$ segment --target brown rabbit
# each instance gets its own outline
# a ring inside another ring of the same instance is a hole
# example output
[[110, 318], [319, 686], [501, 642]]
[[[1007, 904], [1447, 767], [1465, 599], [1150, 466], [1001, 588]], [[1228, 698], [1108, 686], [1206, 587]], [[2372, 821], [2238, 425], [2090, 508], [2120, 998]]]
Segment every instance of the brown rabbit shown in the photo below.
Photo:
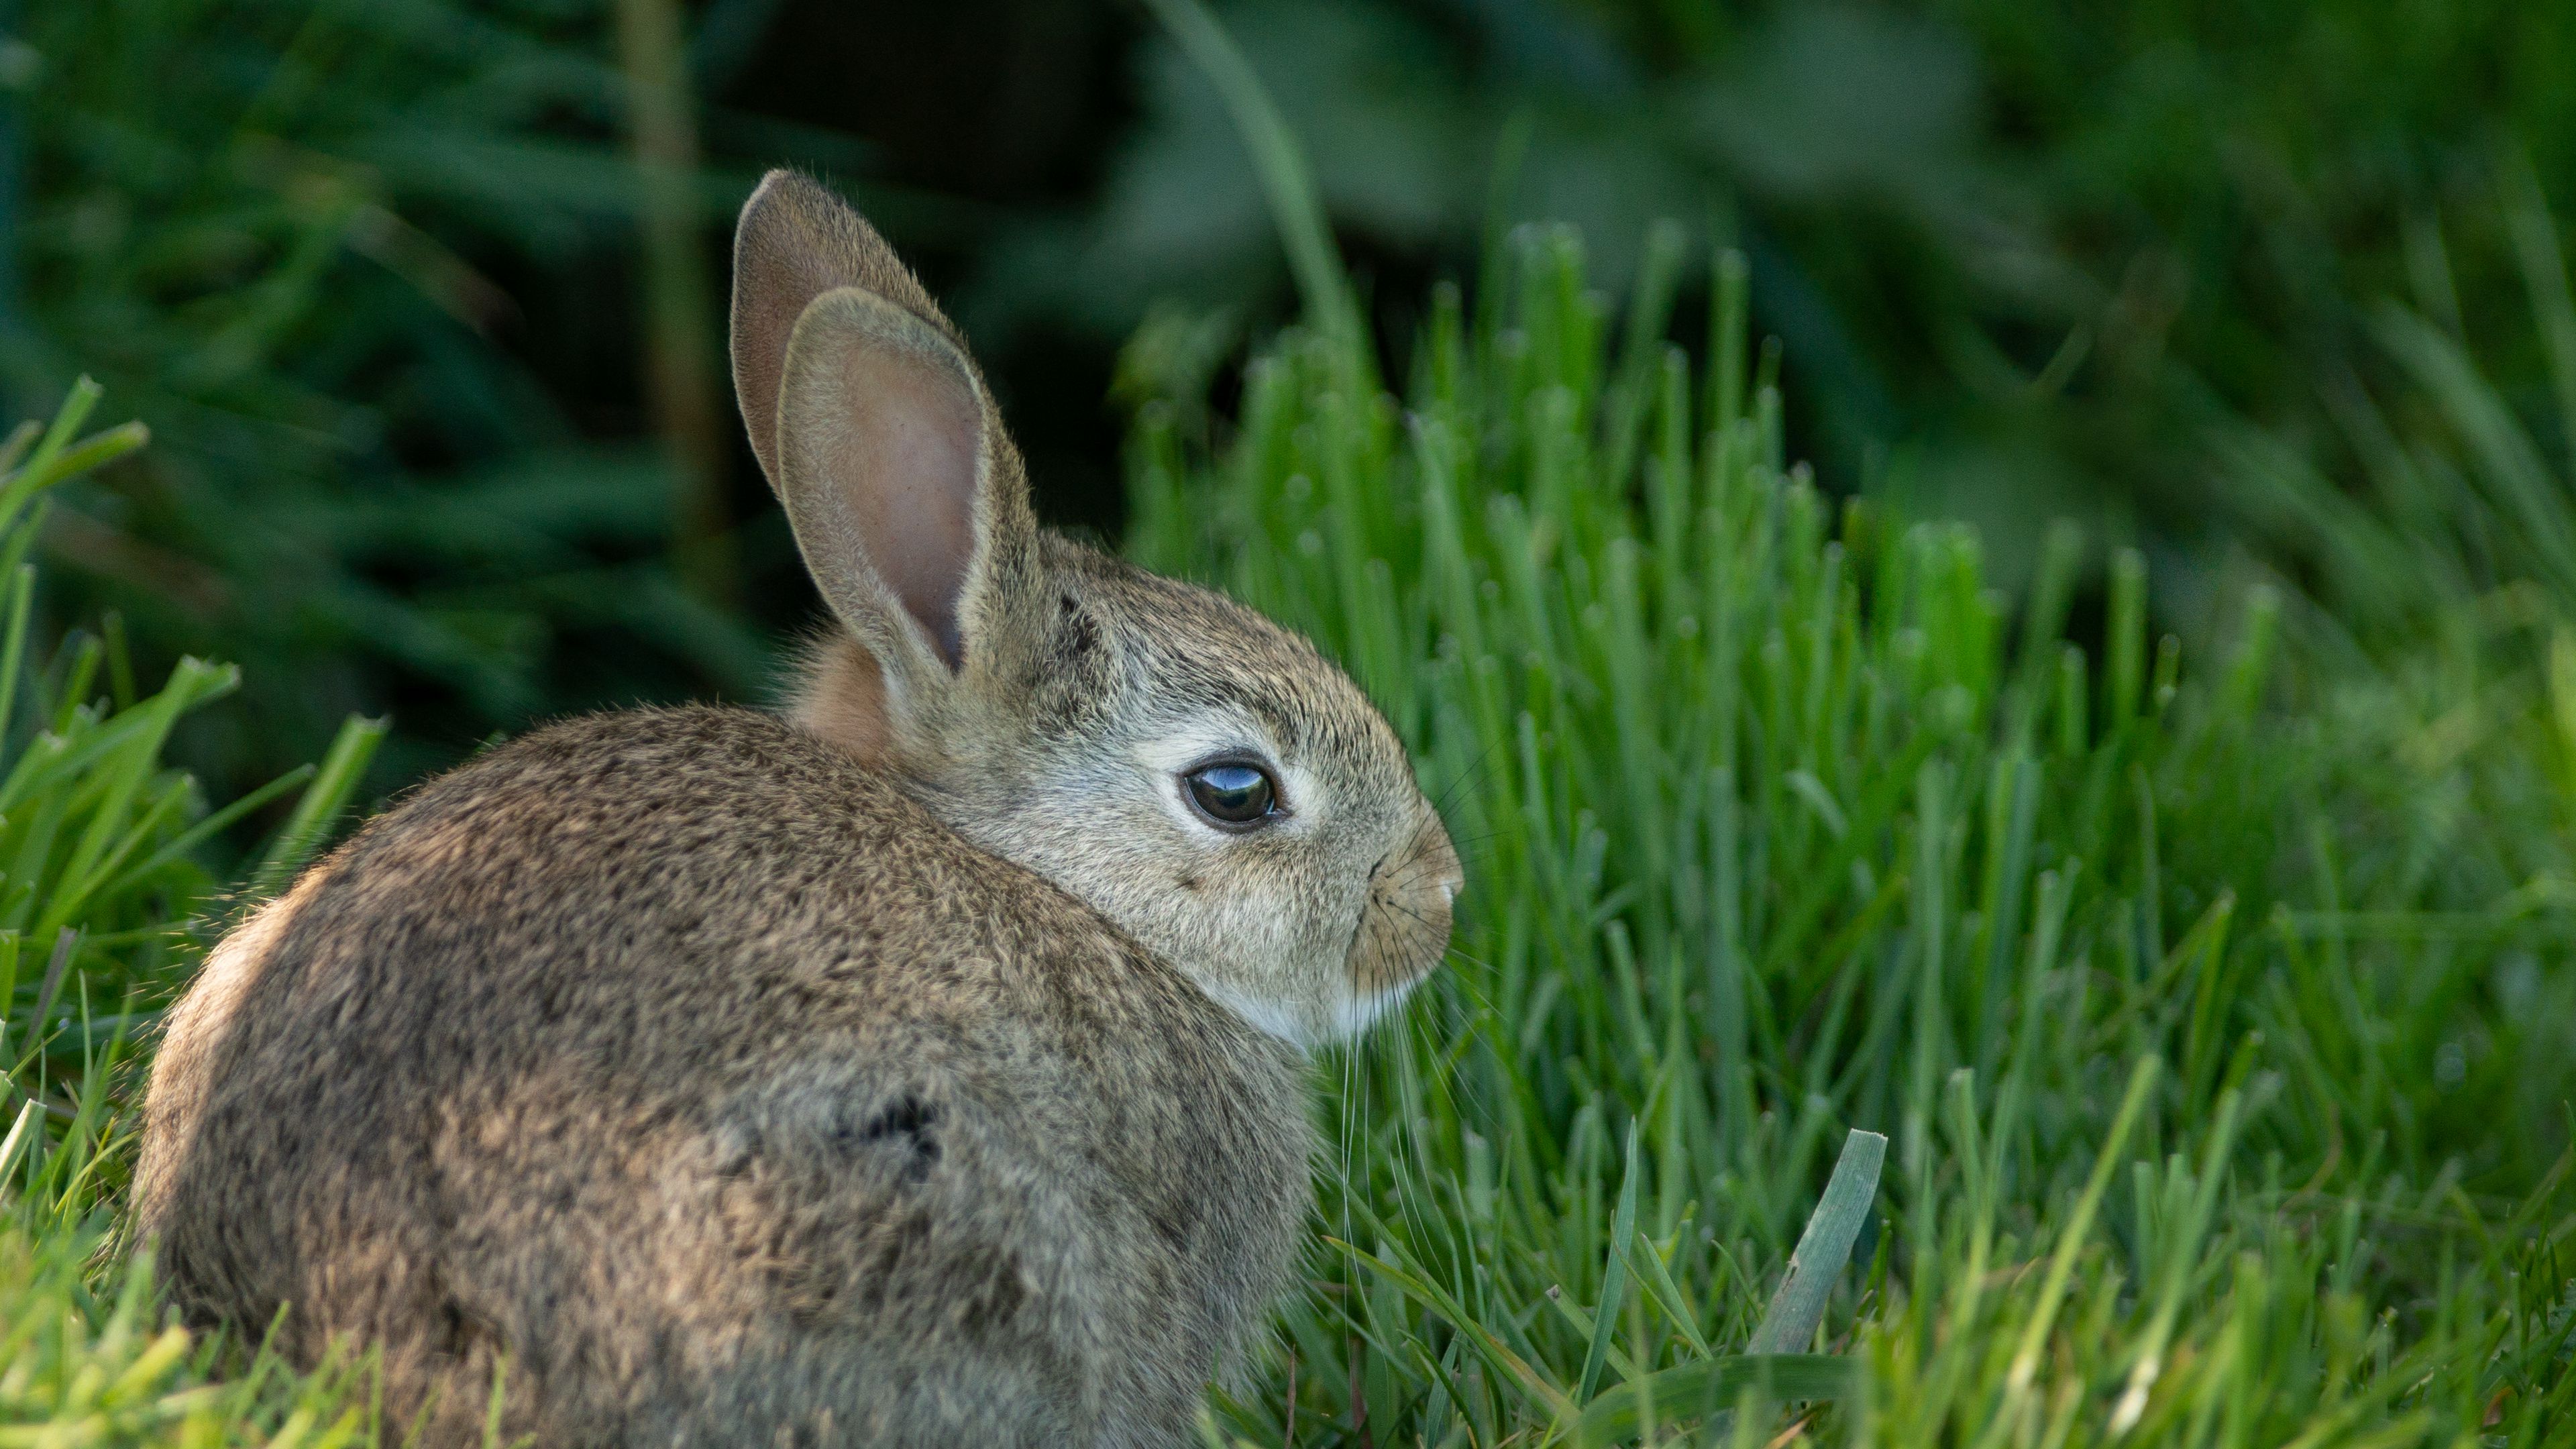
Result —
[[337, 1340], [382, 1346], [389, 1425], [426, 1414], [431, 1445], [477, 1442], [503, 1364], [502, 1431], [550, 1445], [1171, 1445], [1187, 1437], [1204, 1381], [1253, 1335], [1294, 1260], [1309, 1200], [1305, 1046], [1360, 1029], [1439, 961], [1460, 872], [1448, 839], [1381, 716], [1303, 640], [1211, 592], [1143, 573], [1036, 527], [1019, 458], [957, 333], [877, 235], [820, 186], [783, 171], [767, 178], [740, 220], [733, 311], [734, 376], [754, 446], [844, 636], [818, 652], [790, 714], [684, 707], [592, 716], [543, 729], [422, 786], [227, 938], [174, 1013], [151, 1086], [137, 1212], [185, 1318], [258, 1335], [283, 1307], [287, 1353], [309, 1363]]

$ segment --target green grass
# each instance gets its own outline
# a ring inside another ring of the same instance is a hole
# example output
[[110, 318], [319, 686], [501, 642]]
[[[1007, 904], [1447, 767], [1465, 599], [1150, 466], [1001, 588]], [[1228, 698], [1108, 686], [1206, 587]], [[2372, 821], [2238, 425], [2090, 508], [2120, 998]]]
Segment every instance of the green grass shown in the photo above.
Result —
[[[674, 510], [676, 469], [651, 445], [584, 436], [566, 367], [622, 385], [625, 345], [589, 330], [623, 316], [622, 277], [642, 191], [621, 139], [628, 101], [605, 44], [604, 8], [525, 0], [88, 0], [13, 6], [4, 18], [0, 188], [0, 400], [49, 411], [70, 376], [96, 375], [159, 439], [150, 452], [65, 490], [46, 538], [43, 602], [77, 619], [122, 612], [140, 660], [219, 654], [246, 669], [235, 702], [191, 731], [183, 753], [235, 791], [323, 751], [344, 715], [400, 698], [405, 713], [375, 785], [395, 787], [532, 716], [694, 691], [756, 692], [769, 664], [757, 628], [683, 589], [662, 557]], [[701, 175], [691, 215], [711, 229], [731, 215], [754, 172]], [[588, 285], [600, 300], [558, 316], [555, 299]]]
[[[1684, 253], [1663, 234], [1631, 299], [1590, 292], [1578, 238], [1535, 228], [1499, 240], [1473, 299], [1443, 288], [1399, 365], [1374, 355], [1335, 301], [1253, 358], [1232, 416], [1173, 386], [1141, 407], [1131, 454], [1138, 559], [1211, 581], [1309, 631], [1369, 688], [1410, 743], [1470, 865], [1453, 960], [1396, 1023], [1321, 1063], [1328, 1143], [1305, 1282], [1249, 1376], [1212, 1398], [1214, 1445], [1840, 1444], [2515, 1445], [2576, 1442], [2576, 1327], [2569, 1103], [2575, 1096], [2576, 596], [2545, 571], [2576, 508], [2454, 341], [2387, 323], [2407, 366], [2372, 406], [2416, 489], [2353, 511], [2255, 446], [2230, 456], [2303, 507], [2304, 586], [2228, 585], [2190, 650], [2157, 628], [2142, 557], [2052, 532], [2023, 597], [1997, 594], [1973, 532], [1826, 498], [1785, 455], [1775, 357], [1747, 347], [1743, 264], [1712, 258], [1709, 363], [1665, 345]], [[273, 887], [340, 814], [368, 736], [354, 725], [265, 859], [207, 869], [215, 812], [159, 754], [170, 724], [230, 679], [194, 663], [142, 696], [112, 635], [39, 650], [19, 609], [0, 635], [0, 956], [15, 1142], [0, 1151], [0, 1445], [384, 1441], [350, 1365], [299, 1377], [250, 1350], [169, 1336], [116, 1236], [141, 1059], [132, 1042], [196, 957], [232, 876]], [[76, 414], [8, 460], [0, 562], [24, 557], [39, 490], [121, 442], [75, 443]], [[1856, 1128], [1889, 1139], [1875, 1193], [1827, 1175]]]
[[[1717, 259], [1719, 366], [1694, 370], [1649, 304], [1612, 327], [1567, 233], [1512, 237], [1475, 316], [1444, 290], [1394, 400], [1343, 329], [1290, 333], [1254, 361], [1236, 420], [1185, 397], [1148, 404], [1133, 449], [1140, 559], [1210, 579], [1311, 631], [1370, 687], [1411, 742], [1471, 864], [1455, 960], [1400, 1023], [1324, 1064], [1330, 1133], [1308, 1281], [1252, 1378], [1214, 1401], [1209, 1434], [1254, 1445], [1769, 1442], [1790, 1428], [1829, 1442], [2383, 1444], [2569, 1437], [2568, 1101], [2576, 1086], [2576, 985], [2556, 955], [2576, 893], [2559, 867], [2572, 805], [2549, 667], [2488, 639], [2449, 700], [2499, 721], [2473, 730], [2414, 709], [2451, 618], [2492, 605], [2473, 593], [2367, 649], [2268, 588], [2249, 591], [2205, 667], [2152, 633], [2142, 561], [2114, 552], [2100, 632], [2067, 633], [2087, 551], [2061, 532], [2025, 600], [1987, 590], [1974, 535], [1829, 501], [1784, 462], [1775, 382], [1742, 348], [1742, 270]], [[266, 1443], [272, 1435], [374, 1437], [357, 1374], [218, 1373], [219, 1347], [168, 1338], [113, 1236], [133, 1128], [133, 1032], [193, 961], [219, 878], [197, 863], [213, 813], [156, 756], [168, 722], [228, 677], [195, 664], [138, 698], [107, 641], [71, 640], [39, 660], [20, 622], [0, 642], [23, 661], [0, 778], [24, 781], [0, 853], [36, 862], [0, 951], [20, 961], [8, 1024], [20, 1117], [0, 1259], [0, 1425], [54, 1425], [63, 1443]], [[1850, 1128], [1892, 1139], [1874, 1213], [1803, 1333], [1762, 1320]], [[277, 847], [291, 863], [333, 818], [352, 772], [345, 751]], [[55, 923], [83, 933], [54, 994], [37, 965]]]
[[[1207, 1429], [1250, 1444], [1555, 1443], [1614, 1426], [1656, 1442], [2263, 1443], [2576, 1442], [2569, 1104], [2576, 1091], [2576, 984], [2565, 964], [2576, 640], [2559, 574], [2576, 502], [2454, 337], [2391, 310], [2380, 328], [2400, 375], [2382, 414], [2347, 403], [2376, 499], [2275, 468], [2323, 609], [2264, 581], [2227, 591], [2199, 668], [2151, 630], [2145, 559], [2122, 549], [2104, 559], [2102, 619], [2069, 635], [2088, 550], [2069, 528], [2049, 532], [2022, 599], [1994, 593], [1973, 533], [1828, 501], [1785, 457], [1773, 351], [1748, 370], [1743, 261], [1715, 258], [1709, 368], [1665, 345], [1681, 247], [1661, 233], [1623, 309], [1589, 291], [1577, 237], [1524, 228], [1489, 255], [1473, 313], [1444, 289], [1391, 397], [1328, 286], [1307, 286], [1315, 325], [1255, 359], [1230, 429], [1184, 384], [1144, 411], [1133, 459], [1134, 548], [1148, 563], [1206, 578], [1313, 632], [1386, 706], [1471, 858], [1453, 968], [1392, 1033], [1333, 1062], [1336, 1158], [1319, 1172], [1321, 1243], [1276, 1359]], [[1832, 1144], [1854, 1126], [1894, 1138], [1879, 1230], [1810, 1343], [1780, 1344], [1759, 1323]], [[1863, 1366], [1846, 1393], [1821, 1380], [1730, 1416], [1732, 1353], [1823, 1349]], [[2516, 229], [2536, 315], [2564, 379], [2576, 380], [2565, 272], [2534, 192]], [[1229, 93], [1259, 163], [1277, 169], [1259, 108]], [[1313, 193], [1272, 175], [1290, 239]]]
[[[1277, 1354], [1210, 1432], [1259, 1445], [1557, 1442], [1664, 1384], [1648, 1439], [1686, 1443], [1734, 1388], [1698, 1366], [1744, 1350], [1846, 1128], [1893, 1137], [1879, 1225], [1811, 1344], [1863, 1365], [1842, 1401], [1734, 1416], [1731, 1442], [1765, 1442], [1792, 1425], [1833, 1442], [2533, 1442], [2571, 1434], [2566, 1103], [2576, 1090], [2576, 994], [2552, 947], [2568, 931], [2563, 874], [2491, 899], [2407, 818], [2403, 693], [2376, 672], [2284, 644], [2278, 593], [2248, 591], [2217, 658], [2185, 671], [2175, 639], [2151, 637], [2142, 560], [2114, 553], [2101, 635], [2065, 633], [2085, 549], [2059, 532], [2024, 601], [1988, 591], [1974, 535], [1829, 501], [1782, 458], [1777, 391], [1743, 360], [1741, 265], [1719, 258], [1714, 375], [1666, 347], [1651, 300], [1614, 329], [1567, 233], [1515, 235], [1473, 318], [1444, 290], [1395, 400], [1334, 328], [1288, 336], [1251, 366], [1237, 423], [1213, 449], [1191, 398], [1149, 406], [1135, 452], [1136, 553], [1149, 564], [1201, 576], [1311, 631], [1369, 687], [1408, 739], [1471, 864], [1453, 962], [1403, 1023], [1329, 1063], [1336, 1157], [1320, 1171], [1319, 1245]], [[2560, 834], [2562, 799], [2487, 800], [2475, 833]], [[2466, 744], [2513, 769], [2510, 735]]]
[[[136, 1044], [194, 967], [230, 907], [222, 876], [205, 863], [222, 831], [262, 805], [300, 790], [286, 824], [257, 865], [254, 890], [285, 877], [306, 860], [346, 807], [383, 723], [351, 718], [321, 768], [302, 767], [219, 809], [163, 757], [174, 726], [235, 688], [232, 668], [184, 658], [155, 693], [142, 694], [120, 633], [68, 636], [46, 649], [31, 637], [35, 547], [51, 489], [144, 443], [134, 424], [79, 436], [100, 391], [84, 378], [49, 428], [23, 427], [0, 453], [0, 895], [0, 1401], [0, 1445], [342, 1444], [365, 1424], [355, 1378], [342, 1368], [298, 1376], [258, 1353], [240, 1354], [165, 1325], [144, 1262], [129, 1258], [118, 1221], [132, 1165], [143, 1057]], [[239, 1370], [218, 1381], [219, 1360]]]

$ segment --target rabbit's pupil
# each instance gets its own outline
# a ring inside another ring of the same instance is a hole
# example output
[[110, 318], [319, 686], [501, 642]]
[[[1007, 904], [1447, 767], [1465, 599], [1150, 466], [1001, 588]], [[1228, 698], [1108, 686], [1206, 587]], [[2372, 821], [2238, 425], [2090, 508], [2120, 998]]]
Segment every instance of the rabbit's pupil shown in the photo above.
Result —
[[1267, 773], [1243, 763], [1222, 763], [1202, 768], [1187, 777], [1187, 787], [1196, 806], [1215, 822], [1238, 826], [1254, 824], [1269, 816], [1276, 806], [1275, 788]]

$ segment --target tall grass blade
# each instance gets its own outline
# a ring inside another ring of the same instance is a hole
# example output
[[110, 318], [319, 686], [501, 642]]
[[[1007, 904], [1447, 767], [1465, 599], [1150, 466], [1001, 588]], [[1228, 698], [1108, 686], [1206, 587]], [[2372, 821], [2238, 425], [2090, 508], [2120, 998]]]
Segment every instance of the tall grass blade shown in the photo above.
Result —
[[1308, 313], [1347, 348], [1356, 350], [1364, 341], [1358, 310], [1303, 149], [1230, 34], [1195, 0], [1146, 0], [1147, 6], [1216, 89], [1252, 159]]
[[280, 891], [311, 859], [363, 781], [366, 765], [388, 731], [387, 719], [353, 716], [347, 718], [317, 771], [253, 878], [250, 889], [252, 899], [265, 899]]
[[1803, 1353], [1821, 1325], [1831, 1290], [1846, 1269], [1851, 1251], [1872, 1210], [1888, 1140], [1881, 1134], [1855, 1129], [1849, 1132], [1833, 1173], [1790, 1258], [1788, 1272], [1746, 1347], [1749, 1354], [1766, 1356]]
[[1600, 1299], [1594, 1311], [1590, 1341], [1575, 1390], [1575, 1402], [1588, 1403], [1599, 1380], [1626, 1297], [1629, 1249], [1634, 1235], [1641, 1175], [1638, 1124], [1632, 1119], [1627, 1135], [1623, 1176], [1610, 1229], [1610, 1244], [1603, 1270]]

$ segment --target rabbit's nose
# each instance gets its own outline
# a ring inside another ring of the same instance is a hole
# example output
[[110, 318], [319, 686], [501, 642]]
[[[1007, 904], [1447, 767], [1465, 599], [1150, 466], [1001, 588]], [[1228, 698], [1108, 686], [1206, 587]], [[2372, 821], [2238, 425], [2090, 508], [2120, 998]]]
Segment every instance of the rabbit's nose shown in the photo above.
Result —
[[1445, 902], [1453, 903], [1464, 890], [1463, 864], [1444, 825], [1435, 814], [1428, 817], [1416, 841], [1416, 856], [1443, 894]]

